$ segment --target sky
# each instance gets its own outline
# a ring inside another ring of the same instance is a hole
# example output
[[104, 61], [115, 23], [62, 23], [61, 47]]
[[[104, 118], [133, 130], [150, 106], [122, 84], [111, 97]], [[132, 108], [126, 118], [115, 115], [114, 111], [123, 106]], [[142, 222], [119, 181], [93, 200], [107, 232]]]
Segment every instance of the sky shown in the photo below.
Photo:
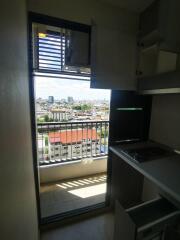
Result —
[[86, 81], [72, 80], [53, 78], [35, 76], [35, 84], [36, 98], [39, 98], [48, 99], [48, 96], [54, 96], [55, 100], [66, 99], [67, 99], [68, 96], [72, 96], [75, 100], [110, 100], [110, 90], [98, 89], [91, 89], [90, 86], [90, 81]]

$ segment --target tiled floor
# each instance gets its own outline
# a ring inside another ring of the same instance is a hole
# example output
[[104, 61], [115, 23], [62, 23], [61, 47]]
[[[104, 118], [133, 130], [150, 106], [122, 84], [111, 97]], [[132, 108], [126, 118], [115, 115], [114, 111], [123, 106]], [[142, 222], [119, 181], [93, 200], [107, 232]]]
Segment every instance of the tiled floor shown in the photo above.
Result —
[[64, 226], [60, 228], [57, 228], [45, 231], [41, 233], [41, 240], [93, 240], [113, 240], [114, 220], [114, 214], [110, 212], [110, 213], [103, 214], [87, 219], [68, 225]]
[[46, 217], [58, 214], [72, 210], [81, 208], [100, 203], [105, 201], [106, 185], [106, 174], [102, 173], [104, 174], [100, 174], [81, 178], [71, 179], [65, 181], [61, 181], [53, 183], [41, 185], [40, 192], [41, 207], [41, 211], [42, 217]]

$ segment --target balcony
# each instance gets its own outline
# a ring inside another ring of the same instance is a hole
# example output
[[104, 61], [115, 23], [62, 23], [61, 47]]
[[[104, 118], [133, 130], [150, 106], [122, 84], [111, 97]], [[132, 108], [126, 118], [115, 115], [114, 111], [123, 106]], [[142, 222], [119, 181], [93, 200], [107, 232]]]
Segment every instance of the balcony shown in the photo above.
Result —
[[75, 122], [61, 123], [57, 122], [49, 123], [38, 123], [37, 127], [38, 133], [38, 160], [40, 166], [44, 165], [64, 163], [69, 163], [75, 161], [81, 161], [88, 158], [96, 158], [104, 156], [107, 156], [108, 150], [108, 141], [109, 121], [98, 121], [96, 122]]
[[88, 176], [82, 177], [78, 177], [71, 179], [62, 180], [44, 184], [41, 184], [40, 192], [41, 208], [41, 214], [43, 218], [74, 210], [75, 209], [79, 209], [90, 206], [94, 204], [98, 204], [105, 201], [106, 187], [106, 176], [105, 172], [100, 174], [95, 174]]
[[38, 123], [37, 127], [38, 135], [37, 143], [38, 151], [38, 157], [40, 181], [40, 193], [42, 216], [46, 217], [72, 210], [75, 208], [80, 208], [105, 201], [106, 185], [107, 156], [108, 152], [108, 143], [109, 121], [82, 122], [64, 122]]

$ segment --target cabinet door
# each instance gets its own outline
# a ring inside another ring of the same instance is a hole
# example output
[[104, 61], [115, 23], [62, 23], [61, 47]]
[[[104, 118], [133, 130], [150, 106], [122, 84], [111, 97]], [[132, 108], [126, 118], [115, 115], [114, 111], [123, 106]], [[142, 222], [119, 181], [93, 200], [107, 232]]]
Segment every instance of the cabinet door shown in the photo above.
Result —
[[91, 72], [92, 70], [91, 87], [94, 88], [110, 89], [129, 90], [136, 90], [136, 79], [135, 75], [136, 63], [136, 38], [135, 34], [133, 34], [122, 32], [118, 29], [113, 29], [107, 28], [100, 26], [95, 25], [92, 26], [91, 41]]
[[160, 31], [162, 36], [163, 36], [164, 41], [161, 42], [162, 49], [169, 51], [180, 52], [180, 30], [179, 26], [180, 18], [180, 1], [178, 0], [160, 0], [160, 4], [159, 21], [159, 31]]

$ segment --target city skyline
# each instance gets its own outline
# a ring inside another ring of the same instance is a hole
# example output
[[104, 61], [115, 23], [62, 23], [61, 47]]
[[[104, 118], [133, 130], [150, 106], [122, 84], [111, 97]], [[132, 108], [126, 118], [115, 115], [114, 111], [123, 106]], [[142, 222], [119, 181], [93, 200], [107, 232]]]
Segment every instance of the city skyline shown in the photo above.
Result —
[[106, 89], [94, 89], [90, 88], [90, 81], [75, 80], [61, 79], [35, 76], [35, 85], [36, 99], [40, 98], [44, 99], [48, 99], [49, 96], [53, 96], [56, 100], [67, 99], [70, 95], [75, 100], [106, 100], [110, 101], [110, 90]]

